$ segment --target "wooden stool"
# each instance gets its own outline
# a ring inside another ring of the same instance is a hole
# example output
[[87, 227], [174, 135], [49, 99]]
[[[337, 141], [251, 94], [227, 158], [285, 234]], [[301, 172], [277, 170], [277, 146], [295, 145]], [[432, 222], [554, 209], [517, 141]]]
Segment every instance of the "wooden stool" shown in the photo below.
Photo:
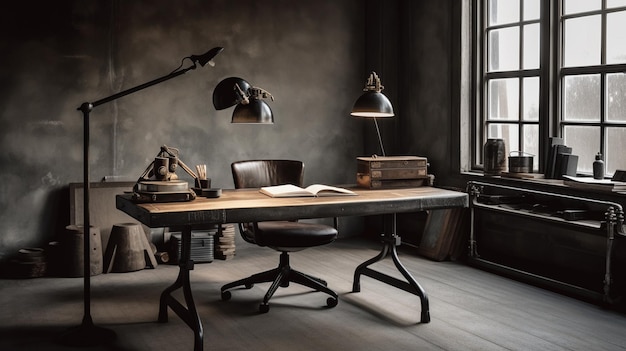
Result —
[[153, 254], [152, 249], [140, 224], [136, 223], [120, 223], [112, 226], [111, 233], [108, 242], [104, 258], [104, 273], [115, 272], [128, 272], [140, 270], [148, 267], [154, 269], [157, 265], [156, 259]]

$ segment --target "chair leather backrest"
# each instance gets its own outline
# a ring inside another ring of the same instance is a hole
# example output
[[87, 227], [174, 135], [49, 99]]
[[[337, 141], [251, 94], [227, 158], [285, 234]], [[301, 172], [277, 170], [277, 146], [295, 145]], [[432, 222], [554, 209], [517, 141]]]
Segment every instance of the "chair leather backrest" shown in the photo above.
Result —
[[[293, 184], [298, 186], [302, 186], [304, 173], [304, 165], [302, 161], [288, 160], [246, 160], [232, 163], [231, 168], [234, 184], [236, 189], [247, 188], [259, 188], [265, 186], [270, 186], [288, 184]], [[248, 242], [264, 246], [262, 238], [256, 236], [257, 228], [257, 223], [239, 223], [240, 235]]]
[[293, 184], [298, 186], [302, 186], [304, 173], [304, 166], [303, 162], [294, 160], [247, 160], [235, 162], [231, 164], [231, 169], [235, 188], [257, 188], [265, 186], [270, 186], [288, 184]]

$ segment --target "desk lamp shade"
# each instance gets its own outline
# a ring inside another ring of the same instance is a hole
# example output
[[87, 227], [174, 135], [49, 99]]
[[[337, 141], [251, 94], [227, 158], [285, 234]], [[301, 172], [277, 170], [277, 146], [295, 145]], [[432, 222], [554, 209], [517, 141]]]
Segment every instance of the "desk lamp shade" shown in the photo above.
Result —
[[355, 103], [352, 109], [351, 115], [357, 117], [375, 118], [386, 117], [393, 117], [394, 115], [392, 104], [387, 97], [383, 94], [381, 92], [384, 88], [381, 83], [380, 79], [376, 73], [372, 72], [368, 79], [364, 89], [365, 93], [360, 96]]
[[377, 133], [380, 148], [383, 156], [385, 156], [385, 152], [381, 136], [379, 127], [377, 122], [377, 118], [393, 117], [394, 115], [393, 108], [388, 98], [383, 94], [381, 92], [384, 88], [378, 75], [374, 72], [372, 72], [369, 77], [363, 90], [366, 91], [356, 101], [352, 109], [351, 115], [355, 117], [373, 118]]
[[267, 103], [261, 99], [270, 97], [273, 101], [273, 96], [262, 88], [254, 87], [242, 78], [234, 77], [230, 77], [221, 81], [214, 90], [213, 95], [213, 101], [214, 107], [218, 110], [229, 108], [236, 105], [232, 117], [231, 123], [248, 123], [273, 124], [273, 112]]

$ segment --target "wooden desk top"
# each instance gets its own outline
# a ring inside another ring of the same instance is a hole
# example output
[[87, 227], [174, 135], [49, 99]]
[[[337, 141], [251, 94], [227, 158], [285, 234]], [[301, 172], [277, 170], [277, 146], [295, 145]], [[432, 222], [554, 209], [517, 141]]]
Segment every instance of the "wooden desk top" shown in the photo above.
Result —
[[339, 196], [272, 198], [260, 193], [257, 189], [223, 190], [221, 198], [200, 198], [188, 202], [154, 203], [136, 203], [131, 200], [129, 195], [117, 195], [116, 200], [116, 207], [150, 227], [161, 227], [191, 225], [198, 226], [209, 224], [275, 220], [286, 220], [312, 218], [323, 218], [347, 216], [359, 216], [407, 212], [456, 207], [468, 207], [469, 200], [466, 193], [425, 186], [414, 188], [371, 190], [360, 188], [348, 188], [359, 194], [355, 196]]

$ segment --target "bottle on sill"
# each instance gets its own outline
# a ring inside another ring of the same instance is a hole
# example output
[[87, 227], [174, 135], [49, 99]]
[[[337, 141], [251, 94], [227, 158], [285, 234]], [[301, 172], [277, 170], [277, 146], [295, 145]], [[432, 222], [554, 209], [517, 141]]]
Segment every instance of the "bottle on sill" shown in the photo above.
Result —
[[598, 152], [593, 163], [593, 175], [594, 179], [598, 179], [599, 180], [604, 178], [605, 169], [604, 165], [604, 161], [602, 159], [602, 154]]

